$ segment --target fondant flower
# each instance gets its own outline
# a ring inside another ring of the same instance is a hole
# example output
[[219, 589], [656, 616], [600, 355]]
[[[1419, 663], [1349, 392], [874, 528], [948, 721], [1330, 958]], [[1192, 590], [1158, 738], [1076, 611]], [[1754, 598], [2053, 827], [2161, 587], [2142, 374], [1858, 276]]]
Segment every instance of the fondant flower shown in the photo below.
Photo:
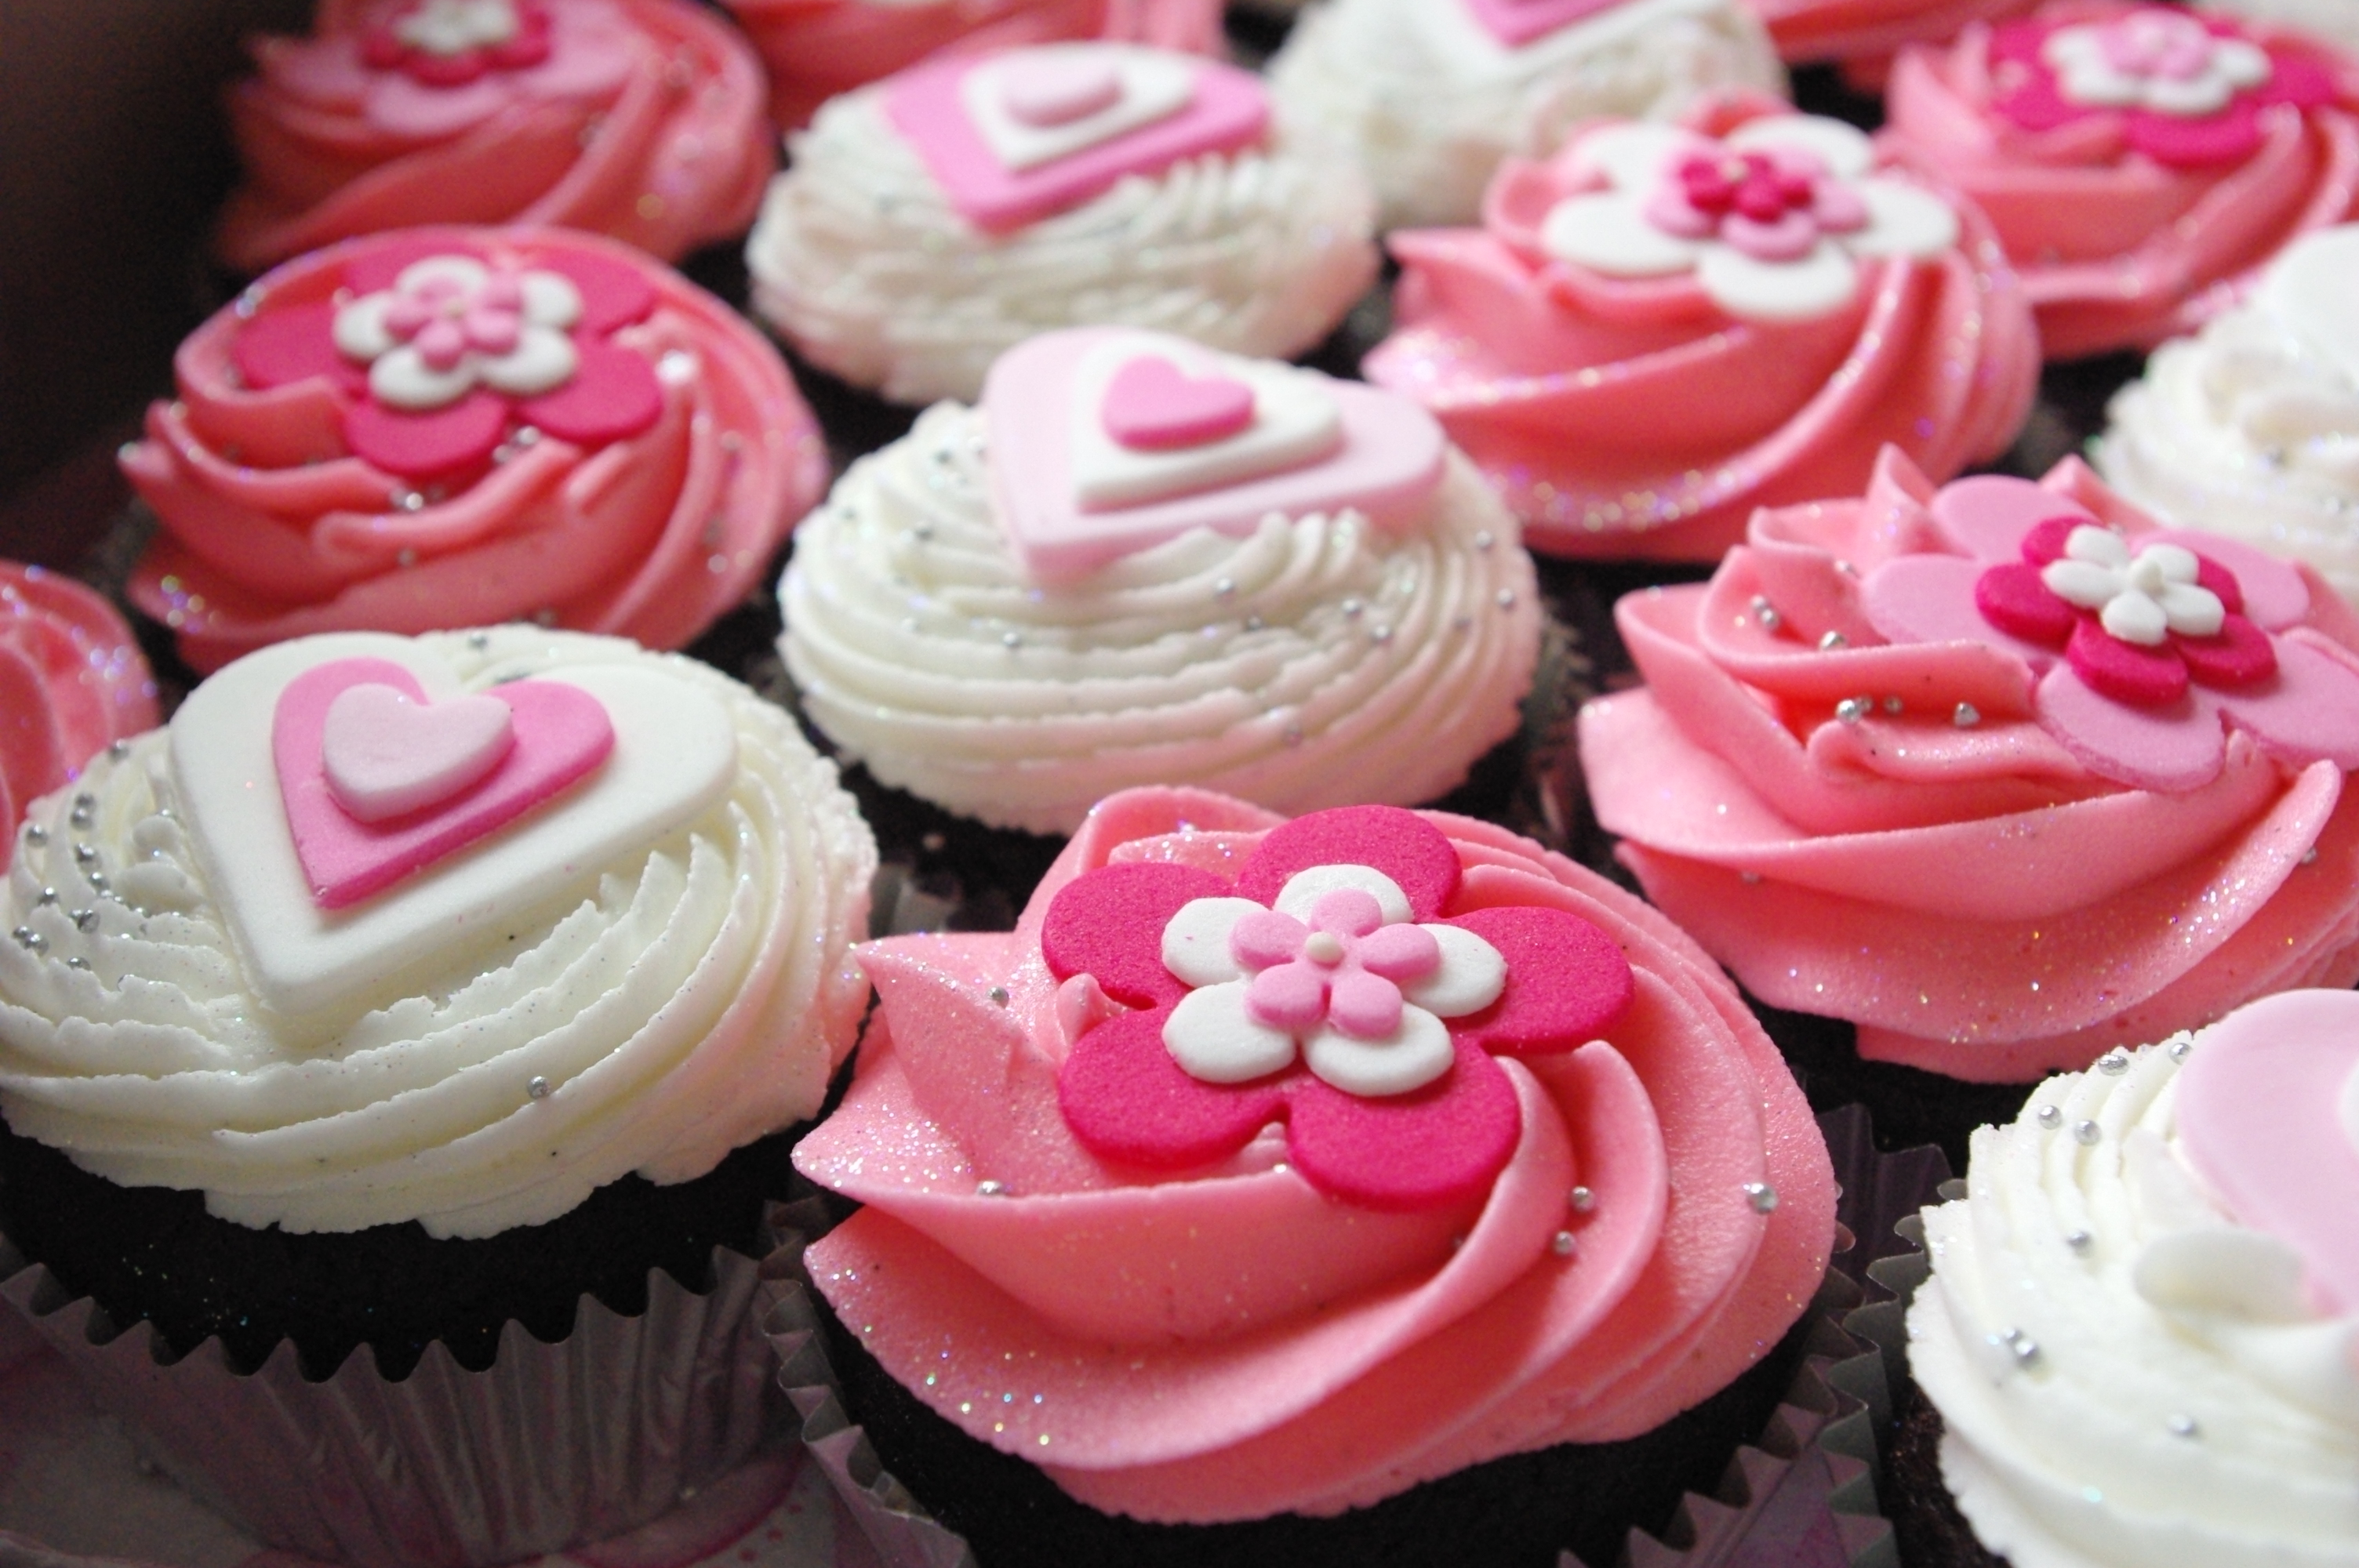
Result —
[[458, 86], [475, 81], [489, 70], [519, 69], [542, 63], [550, 55], [549, 16], [533, 0], [417, 0], [370, 26], [363, 35], [364, 59], [376, 70], [399, 70], [428, 86]]
[[1520, 1133], [1514, 1088], [1490, 1055], [1567, 1053], [1612, 1027], [1632, 1001], [1636, 982], [1617, 946], [1589, 922], [1558, 909], [1489, 906], [1451, 914], [1462, 880], [1456, 853], [1439, 830], [1405, 810], [1367, 806], [1313, 814], [1272, 830], [1230, 883], [1194, 866], [1122, 863], [1092, 871], [1060, 892], [1043, 926], [1042, 950], [1051, 973], [1078, 994], [1073, 1019], [1113, 1013], [1082, 1030], [1059, 1075], [1059, 1103], [1078, 1141], [1102, 1157], [1166, 1169], [1206, 1164], [1235, 1152], [1272, 1121], [1285, 1120], [1290, 1158], [1309, 1182], [1343, 1200], [1394, 1210], [1431, 1206], [1481, 1193], [1505, 1164]]
[[1937, 255], [1958, 243], [1959, 221], [1947, 202], [1905, 181], [1872, 175], [1872, 147], [1865, 135], [1843, 123], [1814, 116], [1782, 114], [1753, 118], [1718, 140], [1688, 129], [1647, 123], [1612, 126], [1585, 137], [1577, 146], [1578, 171], [1605, 188], [1571, 196], [1553, 206], [1539, 227], [1538, 241], [1548, 256], [1617, 278], [1647, 278], [1690, 272], [1713, 303], [1733, 316], [1763, 320], [1804, 319], [1836, 310], [1854, 298], [1860, 285], [1859, 257]]
[[2294, 766], [2329, 758], [2346, 770], [2359, 766], [2359, 670], [2319, 635], [2296, 626], [2309, 610], [2309, 589], [2295, 568], [2219, 536], [2163, 532], [2122, 535], [2075, 503], [2027, 481], [1990, 476], [1950, 484], [1934, 498], [1930, 515], [1955, 554], [1906, 554], [1878, 565], [1863, 583], [1863, 605], [1875, 630], [1891, 643], [1972, 642], [1995, 645], [2022, 658], [2037, 677], [2032, 705], [2039, 724], [2094, 773], [2136, 787], [2176, 791], [2200, 787], [2218, 775], [2225, 755], [2224, 722], [2247, 733], [2264, 752]]
[[2095, 21], [2027, 20], [1998, 27], [1990, 39], [1995, 110], [2027, 131], [2047, 132], [2104, 114], [2119, 117], [2121, 136], [2129, 147], [2174, 168], [2242, 161], [2262, 145], [2262, 113], [2281, 103], [2310, 109], [2334, 99], [2332, 76], [2314, 60], [2266, 49], [2227, 19], [2147, 5]]

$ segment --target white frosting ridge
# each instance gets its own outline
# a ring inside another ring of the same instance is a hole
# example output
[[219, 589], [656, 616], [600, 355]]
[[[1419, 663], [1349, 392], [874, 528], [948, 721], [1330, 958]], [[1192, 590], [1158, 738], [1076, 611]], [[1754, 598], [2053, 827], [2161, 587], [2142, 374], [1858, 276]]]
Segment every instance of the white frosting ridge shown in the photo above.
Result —
[[981, 232], [953, 209], [915, 148], [886, 120], [881, 87], [832, 99], [790, 144], [791, 167], [773, 181], [746, 250], [754, 308], [813, 362], [903, 404], [975, 398], [993, 359], [1038, 331], [1076, 324], [1126, 325], [1171, 331], [1223, 351], [1284, 358], [1317, 342], [1375, 279], [1372, 197], [1348, 156], [1314, 137], [1278, 137], [1266, 148], [1185, 158], [1152, 178], [1130, 176], [1092, 200], [1000, 236]]
[[2244, 1264], [2281, 1244], [2230, 1224], [2183, 1159], [2173, 1120], [2179, 1061], [2169, 1048], [2147, 1047], [2116, 1075], [2099, 1070], [2049, 1079], [2014, 1124], [1977, 1130], [1971, 1150], [1968, 1197], [1926, 1212], [1933, 1273], [1908, 1314], [1910, 1369], [1943, 1415], [1943, 1476], [1981, 1541], [2019, 1568], [2275, 1568], [2359, 1563], [2359, 1380], [2350, 1358], [2354, 1322], [2316, 1319]]
[[480, 651], [457, 633], [422, 639], [472, 691], [518, 676], [625, 662], [659, 667], [717, 699], [735, 727], [739, 768], [724, 796], [682, 827], [595, 867], [480, 942], [451, 946], [332, 1006], [297, 1018], [272, 1011], [255, 995], [185, 827], [166, 730], [95, 759], [78, 784], [37, 805], [8, 877], [0, 925], [38, 938], [0, 942], [0, 1104], [12, 1126], [115, 1183], [203, 1189], [211, 1212], [245, 1225], [338, 1231], [417, 1218], [434, 1235], [479, 1236], [556, 1217], [599, 1186], [634, 1171], [664, 1184], [702, 1175], [732, 1149], [816, 1110], [833, 1066], [849, 1049], [868, 990], [847, 950], [863, 935], [875, 848], [852, 801], [783, 712], [705, 666], [614, 640], [513, 627], [492, 632]]
[[1354, 149], [1377, 190], [1381, 228], [1464, 224], [1476, 221], [1484, 187], [1503, 158], [1543, 157], [1556, 150], [1574, 124], [1597, 117], [1670, 119], [1710, 90], [1748, 88], [1783, 96], [1787, 81], [1774, 46], [1754, 13], [1734, 0], [1631, 0], [1513, 49], [1499, 43], [1469, 13], [1462, 0], [1328, 0], [1304, 12], [1269, 70], [1273, 104], [1281, 126], [1321, 130]]
[[1482, 752], [1514, 730], [1538, 650], [1539, 621], [1532, 568], [1509, 514], [1454, 453], [1421, 524], [1390, 535], [1353, 513], [1268, 517], [1243, 538], [1198, 529], [1054, 589], [1035, 586], [1014, 557], [990, 503], [981, 416], [954, 404], [925, 413], [908, 438], [855, 464], [799, 530], [782, 589], [785, 656], [811, 720], [883, 781], [995, 825], [1071, 833], [1101, 796], [1148, 783], [1202, 784], [1291, 814], [1352, 801], [1410, 805], [1445, 793]]

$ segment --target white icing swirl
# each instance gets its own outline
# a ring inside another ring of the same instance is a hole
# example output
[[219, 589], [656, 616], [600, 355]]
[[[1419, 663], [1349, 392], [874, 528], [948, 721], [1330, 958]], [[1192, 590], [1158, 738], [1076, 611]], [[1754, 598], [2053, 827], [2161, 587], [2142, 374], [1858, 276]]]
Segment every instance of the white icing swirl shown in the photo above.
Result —
[[627, 1172], [666, 1184], [700, 1176], [734, 1148], [817, 1110], [832, 1069], [849, 1049], [868, 991], [847, 950], [863, 935], [875, 844], [850, 798], [783, 712], [705, 666], [613, 640], [514, 626], [489, 633], [481, 650], [457, 633], [421, 638], [473, 691], [526, 675], [624, 660], [653, 663], [715, 697], [736, 730], [739, 772], [724, 797], [683, 827], [602, 866], [481, 944], [453, 947], [348, 1001], [298, 1019], [271, 1011], [255, 996], [177, 807], [168, 730], [96, 757], [77, 784], [36, 805], [0, 901], [0, 928], [31, 935], [0, 942], [0, 1105], [11, 1126], [117, 1184], [203, 1189], [210, 1211], [246, 1226], [340, 1231], [416, 1218], [436, 1236], [481, 1236], [552, 1218]]
[[2314, 1320], [2284, 1292], [2263, 1291], [2266, 1271], [2223, 1267], [2248, 1254], [2263, 1260], [2283, 1245], [2228, 1224], [2180, 1153], [2173, 1118], [2179, 1062], [2169, 1048], [2147, 1048], [2120, 1074], [2065, 1075], [2041, 1086], [2017, 1123], [1974, 1133], [1967, 1197], [1926, 1213], [1934, 1272], [1908, 1314], [1910, 1368], [1944, 1419], [1943, 1476], [1979, 1538], [2020, 1568], [2245, 1568], [2359, 1563], [2359, 1381], [2350, 1359], [2354, 1323]]
[[1491, 174], [1508, 157], [1538, 157], [1555, 151], [1576, 124], [1595, 117], [1669, 120], [1710, 90], [1748, 88], [1783, 96], [1787, 81], [1774, 46], [1752, 11], [1732, 0], [1630, 0], [1513, 49], [1502, 45], [1473, 17], [1462, 0], [1330, 0], [1305, 12], [1269, 69], [1273, 101], [1282, 126], [1320, 130], [1353, 148], [1376, 188], [1382, 229], [1474, 222]]
[[855, 464], [799, 532], [783, 586], [784, 654], [811, 720], [882, 780], [987, 823], [1071, 833], [1102, 795], [1147, 783], [1203, 784], [1289, 814], [1354, 801], [1411, 805], [1446, 792], [1483, 752], [1513, 731], [1538, 652], [1534, 570], [1510, 515], [1454, 452], [1421, 525], [1395, 535], [1353, 514], [1269, 516], [1244, 538], [1196, 530], [1058, 588], [1036, 586], [1014, 558], [990, 502], [980, 416], [947, 403], [923, 414], [909, 437]]
[[1042, 330], [1079, 324], [1126, 325], [1171, 331], [1222, 350], [1263, 357], [1287, 357], [1320, 341], [1375, 279], [1372, 197], [1347, 156], [1314, 137], [1279, 138], [1269, 149], [1186, 158], [1152, 178], [1128, 177], [1097, 198], [1005, 235], [984, 235], [956, 212], [914, 148], [886, 120], [881, 87], [832, 99], [791, 143], [791, 167], [773, 181], [746, 251], [754, 308], [812, 362], [902, 404], [977, 396], [989, 364], [1002, 351]]
[[2327, 41], [2346, 51], [2359, 51], [2359, 8], [2347, 0], [2196, 0], [2203, 8], [2303, 32]]

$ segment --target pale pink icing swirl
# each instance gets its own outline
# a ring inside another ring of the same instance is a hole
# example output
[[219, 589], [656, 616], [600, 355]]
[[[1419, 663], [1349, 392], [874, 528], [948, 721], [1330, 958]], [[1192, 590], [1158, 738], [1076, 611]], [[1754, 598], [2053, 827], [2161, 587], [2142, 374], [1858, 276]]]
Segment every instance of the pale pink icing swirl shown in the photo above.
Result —
[[154, 681], [123, 618], [96, 592], [39, 567], [0, 560], [0, 871], [11, 863], [16, 827], [31, 801], [78, 778], [84, 762], [103, 746], [154, 728], [159, 722]]
[[261, 37], [253, 46], [259, 72], [230, 94], [231, 124], [247, 174], [226, 211], [216, 243], [230, 265], [252, 272], [335, 241], [394, 228], [450, 222], [553, 224], [605, 233], [667, 260], [748, 227], [777, 158], [764, 120], [761, 63], [732, 27], [689, 0], [545, 0], [551, 52], [543, 62], [443, 87], [423, 84], [400, 68], [371, 65], [364, 40], [417, 0], [323, 0], [310, 38]]
[[1050, 977], [1038, 940], [1050, 899], [1084, 871], [1114, 862], [1172, 860], [1230, 876], [1278, 817], [1220, 795], [1158, 788], [1103, 802], [1042, 882], [1014, 934], [897, 937], [862, 951], [882, 1000], [845, 1103], [798, 1148], [799, 1167], [867, 1206], [807, 1254], [811, 1274], [839, 1316], [913, 1395], [978, 1439], [1026, 1458], [1085, 1503], [1153, 1520], [1198, 1522], [1343, 1509], [1506, 1453], [1643, 1433], [1721, 1388], [1767, 1351], [1801, 1312], [1829, 1257], [1834, 1193], [1827, 1156], [1795, 1083], [1724, 978], [1670, 923], [1595, 876], [1497, 827], [1434, 813], [1465, 874], [1455, 905], [1567, 909], [1604, 929], [1636, 968], [1638, 1000], [1605, 1042], [1509, 1064], [1523, 1121], [1518, 1147], [1485, 1197], [1403, 1215], [1322, 1198], [1266, 1134], [1222, 1165], [1172, 1178], [1108, 1166], [1079, 1144], [1059, 1112], [1058, 1067], [1103, 993]]
[[[2002, 452], [2027, 415], [2040, 357], [2027, 306], [1981, 215], [1960, 206], [1961, 240], [1936, 256], [1864, 258], [1860, 287], [1848, 304], [1806, 320], [1739, 320], [1712, 302], [1694, 273], [1615, 278], [1549, 254], [1541, 237], [1551, 208], [1595, 186], [1576, 137], [1548, 164], [1507, 163], [1487, 193], [1484, 229], [1400, 232], [1388, 241], [1405, 270], [1396, 298], [1397, 330], [1367, 359], [1368, 378], [1424, 403], [1519, 514], [1530, 548], [1561, 555], [1713, 560], [1738, 539], [1753, 509], [1859, 488], [1887, 442], [1942, 477]], [[1767, 100], [1725, 98], [1700, 108], [1686, 124], [1715, 136], [1791, 112]]]
[[[1948, 550], [1929, 512], [1934, 487], [1893, 456], [1862, 497], [1764, 513], [1708, 584], [1649, 591], [1623, 600], [1616, 619], [1647, 686], [1589, 704], [1581, 718], [1582, 761], [1596, 811], [1647, 892], [1767, 1003], [1854, 1021], [1860, 1054], [1978, 1081], [2024, 1081], [2086, 1065], [2105, 1050], [2204, 1024], [2253, 997], [2302, 985], [2347, 985], [2359, 979], [2359, 812], [2334, 762], [2279, 762], [2237, 730], [2212, 782], [2172, 793], [2129, 787], [2092, 773], [2035, 714], [2033, 671], [1999, 639], [1886, 644], [1871, 625], [1860, 586], [1885, 561]], [[2359, 664], [2359, 620], [2305, 568], [2308, 607], [2291, 636], [2311, 649]], [[2156, 526], [2071, 460], [2042, 483], [2135, 539]]]
[[[2266, 262], [2298, 234], [2359, 218], [2359, 63], [2299, 33], [2253, 23], [2243, 33], [2276, 57], [2278, 71], [2328, 78], [2332, 101], [2306, 107], [2282, 101], [2259, 108], [2257, 146], [2245, 157], [2195, 164], [2167, 163], [2138, 149], [2128, 115], [2095, 114], [2037, 130], [2003, 113], [1999, 101], [2020, 89], [2019, 31], [1975, 26], [1948, 49], [1910, 49], [1893, 67], [1882, 146], [1909, 167], [1938, 170], [1983, 207], [2023, 281], [2048, 358], [2067, 359], [2156, 343], [2191, 332], [2246, 295]], [[2050, 29], [2105, 23], [2137, 8], [2116, 0], [2058, 0], [2011, 28]]]

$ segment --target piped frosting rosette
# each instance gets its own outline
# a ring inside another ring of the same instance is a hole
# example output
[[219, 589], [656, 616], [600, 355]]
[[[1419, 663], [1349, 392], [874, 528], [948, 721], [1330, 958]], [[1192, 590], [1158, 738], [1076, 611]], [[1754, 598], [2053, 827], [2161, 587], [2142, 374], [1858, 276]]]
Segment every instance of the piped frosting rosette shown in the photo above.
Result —
[[174, 630], [190, 663], [209, 670], [266, 643], [322, 632], [364, 628], [408, 633], [526, 618], [669, 648], [688, 642], [753, 589], [791, 525], [823, 492], [827, 460], [820, 433], [774, 349], [725, 306], [659, 264], [612, 243], [562, 231], [441, 229], [369, 237], [304, 257], [264, 277], [185, 341], [175, 359], [178, 398], [150, 406], [145, 439], [124, 449], [122, 466], [161, 524], [127, 588], [135, 604]]
[[2359, 1562], [2359, 1499], [2349, 1481], [2359, 1442], [2359, 1260], [2349, 1220], [2359, 1194], [2359, 999], [2347, 992], [2298, 991], [2251, 1003], [2200, 1033], [2099, 1058], [2093, 1071], [2044, 1083], [2017, 1122], [1975, 1132], [1965, 1197], [1925, 1212], [1932, 1273], [1908, 1314], [1910, 1370], [1942, 1415], [1942, 1476], [1978, 1538], [2019, 1568], [2176, 1568], [2269, 1564], [2320, 1568]]
[[[90, 755], [109, 744], [153, 728], [158, 720], [156, 685], [129, 630], [112, 605], [86, 587], [38, 567], [0, 560], [0, 830], [12, 833], [36, 798], [76, 780]], [[0, 871], [5, 871], [14, 839], [0, 847]]]
[[434, 1235], [477, 1237], [552, 1218], [625, 1173], [673, 1183], [702, 1174], [732, 1149], [814, 1111], [859, 1022], [867, 987], [845, 956], [864, 920], [875, 849], [849, 798], [781, 711], [704, 666], [616, 641], [512, 627], [418, 640], [355, 633], [283, 644], [246, 657], [198, 687], [167, 727], [96, 757], [74, 787], [39, 802], [18, 837], [0, 917], [0, 1098], [13, 1131], [54, 1146], [116, 1184], [202, 1189], [210, 1212], [245, 1226], [342, 1231], [417, 1218]]
[[1766, 1002], [1855, 1022], [1860, 1054], [1982, 1082], [2019, 1082], [2091, 1061], [2107, 1048], [2204, 1024], [2261, 994], [2359, 979], [2359, 806], [2342, 798], [2359, 752], [2359, 622], [2315, 575], [2218, 536], [2162, 530], [2070, 460], [2039, 483], [1990, 476], [1935, 487], [1894, 454], [1862, 497], [1763, 513], [1709, 583], [1625, 597], [1615, 616], [1647, 687], [1589, 704], [1581, 717], [1581, 757], [1597, 814], [1647, 892]]
[[1911, 49], [1895, 65], [1882, 143], [1895, 157], [1954, 181], [1989, 217], [2033, 304], [2048, 357], [2071, 358], [2155, 343], [2195, 330], [2247, 293], [2264, 265], [2297, 234], [2359, 218], [2359, 62], [2299, 33], [2168, 7], [2097, 0], [2057, 0], [2025, 19], [1970, 30], [1949, 49]]
[[911, 436], [856, 463], [799, 532], [782, 586], [783, 652], [810, 720], [883, 782], [995, 825], [1071, 833], [1102, 795], [1157, 780], [1205, 784], [1289, 810], [1358, 799], [1403, 804], [1433, 798], [1460, 782], [1475, 758], [1514, 731], [1539, 649], [1540, 611], [1514, 523], [1415, 405], [1363, 385], [1125, 329], [1082, 329], [1035, 338], [995, 364], [979, 409], [942, 405], [921, 416]]
[[1782, 93], [1786, 81], [1774, 48], [1749, 7], [1735, 0], [1336, 0], [1305, 13], [1271, 66], [1271, 84], [1281, 124], [1310, 127], [1353, 150], [1376, 188], [1382, 228], [1467, 222], [1475, 217], [1492, 174], [1505, 158], [1547, 156], [1580, 122], [1603, 116], [1669, 120], [1715, 89]]
[[1558, 554], [1712, 560], [1739, 538], [1752, 510], [1860, 488], [1886, 443], [1941, 478], [2004, 451], [2029, 410], [2039, 359], [2028, 310], [1982, 218], [1945, 189], [1893, 168], [1854, 127], [1756, 99], [1718, 99], [1678, 126], [1624, 122], [1588, 127], [1547, 163], [1508, 162], [1490, 189], [1482, 229], [1397, 232], [1388, 242], [1406, 270], [1396, 298], [1396, 331], [1368, 357], [1369, 379], [1423, 402], [1520, 515], [1534, 547]]
[[1673, 927], [1601, 879], [1501, 830], [1462, 818], [1356, 806], [1286, 821], [1221, 796], [1154, 789], [1113, 797], [1093, 812], [1008, 934], [893, 938], [863, 950], [883, 999], [844, 1104], [798, 1148], [799, 1166], [865, 1206], [806, 1254], [810, 1275], [843, 1323], [911, 1394], [974, 1438], [1033, 1463], [1084, 1503], [1148, 1520], [1195, 1522], [1340, 1510], [1506, 1453], [1643, 1433], [1734, 1379], [1798, 1317], [1826, 1265], [1834, 1196], [1825, 1152], [1790, 1076], [1720, 974]]
[[2143, 380], [2123, 390], [2111, 406], [2109, 428], [2095, 448], [2095, 465], [2124, 497], [2178, 524], [2235, 537], [2264, 550], [2310, 562], [2345, 599], [2359, 601], [2359, 226], [2346, 225], [2298, 239], [2272, 264], [2249, 302], [2213, 319], [2195, 338], [2174, 341], [2155, 352]]
[[683, 0], [321, 0], [310, 37], [258, 38], [254, 47], [258, 72], [230, 95], [231, 123], [247, 176], [224, 214], [217, 245], [232, 266], [253, 272], [339, 240], [391, 229], [454, 222], [551, 224], [602, 232], [668, 261], [745, 228], [775, 161], [763, 120], [762, 68], [740, 36], [701, 6]]
[[1317, 135], [1271, 131], [1262, 84], [1246, 72], [1179, 52], [1103, 43], [1057, 45], [932, 63], [832, 103], [792, 145], [792, 167], [775, 181], [746, 251], [754, 307], [811, 362], [900, 403], [974, 398], [996, 356], [1037, 332], [1071, 325], [1122, 324], [1178, 333], [1230, 351], [1285, 358], [1322, 340], [1376, 277], [1371, 195], [1345, 151]]

